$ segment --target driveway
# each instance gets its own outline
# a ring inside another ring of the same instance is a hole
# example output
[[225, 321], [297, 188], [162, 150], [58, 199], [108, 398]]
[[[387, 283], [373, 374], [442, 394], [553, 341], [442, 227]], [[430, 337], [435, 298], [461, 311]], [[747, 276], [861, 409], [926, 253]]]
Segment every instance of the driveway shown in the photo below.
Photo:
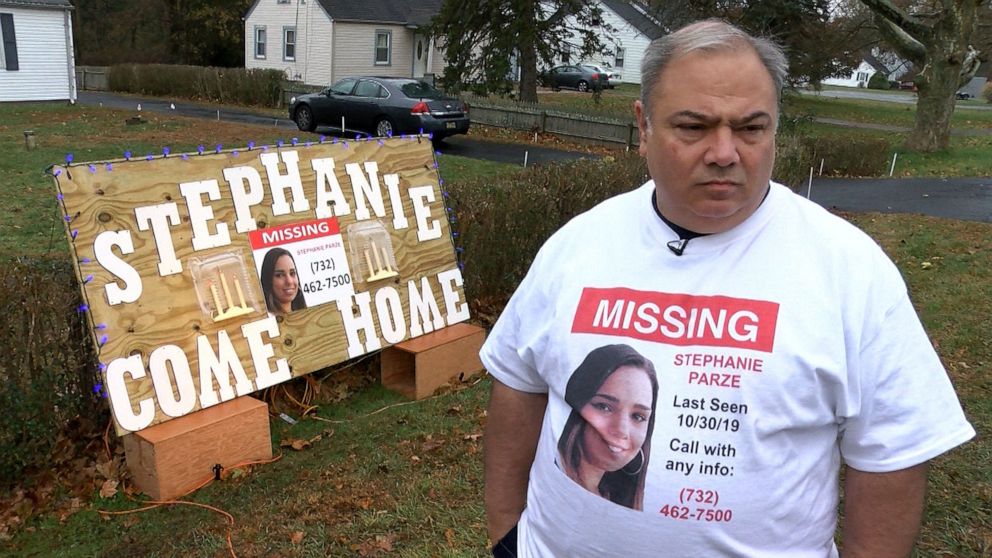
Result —
[[[137, 111], [139, 103], [142, 111], [176, 114], [180, 116], [270, 126], [298, 137], [304, 137], [308, 133], [299, 131], [295, 123], [286, 117], [275, 117], [243, 109], [220, 109], [187, 101], [172, 102], [164, 100], [93, 91], [80, 91], [77, 101], [82, 105], [95, 106]], [[435, 147], [441, 153], [510, 164], [523, 165], [526, 158], [527, 165], [569, 161], [584, 158], [596, 158], [600, 156], [579, 152], [557, 150], [539, 146], [478, 140], [461, 135], [447, 138]]]
[[[810, 199], [825, 207], [854, 212], [910, 213], [974, 221], [992, 223], [992, 177], [974, 178], [910, 178], [888, 179], [814, 179]], [[807, 195], [806, 185], [800, 189], [800, 194]]]

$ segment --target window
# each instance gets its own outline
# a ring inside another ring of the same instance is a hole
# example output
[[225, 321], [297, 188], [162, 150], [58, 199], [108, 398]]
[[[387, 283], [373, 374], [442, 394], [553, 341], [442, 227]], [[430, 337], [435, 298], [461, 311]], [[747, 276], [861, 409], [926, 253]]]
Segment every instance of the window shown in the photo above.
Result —
[[862, 82], [866, 81], [868, 80], [868, 76], [867, 72], [858, 72], [857, 77], [857, 81]]
[[290, 4], [290, 0], [277, 0], [277, 4]]
[[329, 88], [329, 93], [340, 95], [350, 95], [354, 87], [357, 80], [350, 78], [346, 78], [336, 83]]
[[563, 43], [562, 48], [561, 57], [561, 61], [566, 64], [570, 63], [571, 58], [571, 54], [572, 46], [570, 43]]
[[296, 27], [283, 27], [283, 59], [287, 61], [295, 61], [296, 34]]
[[616, 68], [623, 68], [624, 66], [625, 52], [624, 48], [617, 47], [616, 49], [614, 65], [612, 65]]
[[377, 82], [364, 80], [359, 82], [358, 83], [358, 87], [355, 88], [355, 97], [370, 97], [374, 98], [379, 97], [385, 97], [386, 95]]
[[255, 59], [266, 59], [266, 28], [263, 26], [255, 26]]
[[0, 68], [9, 71], [14, 71], [19, 70], [16, 39], [14, 29], [13, 15], [8, 13], [0, 13]]
[[374, 65], [391, 65], [391, 31], [383, 30], [377, 30], [375, 33], [375, 42]]

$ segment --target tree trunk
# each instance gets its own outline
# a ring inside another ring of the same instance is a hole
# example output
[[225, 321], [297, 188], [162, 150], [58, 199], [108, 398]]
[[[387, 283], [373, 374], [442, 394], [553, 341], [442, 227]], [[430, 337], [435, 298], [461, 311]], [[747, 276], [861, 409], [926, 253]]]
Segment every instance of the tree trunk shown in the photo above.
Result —
[[537, 0], [524, 0], [521, 5], [522, 21], [518, 42], [520, 70], [519, 93], [520, 102], [537, 103], [537, 41], [538, 37], [537, 20]]
[[537, 92], [537, 55], [533, 44], [527, 46], [522, 46], [520, 52], [520, 66], [519, 99], [521, 102], [538, 103]]
[[918, 96], [915, 125], [906, 145], [911, 150], [925, 152], [932, 152], [949, 148], [950, 138], [950, 123], [955, 107], [955, 95], [959, 86], [961, 71], [961, 65], [950, 62], [954, 57], [946, 52], [936, 52], [930, 51], [928, 58], [929, 64], [917, 78]]

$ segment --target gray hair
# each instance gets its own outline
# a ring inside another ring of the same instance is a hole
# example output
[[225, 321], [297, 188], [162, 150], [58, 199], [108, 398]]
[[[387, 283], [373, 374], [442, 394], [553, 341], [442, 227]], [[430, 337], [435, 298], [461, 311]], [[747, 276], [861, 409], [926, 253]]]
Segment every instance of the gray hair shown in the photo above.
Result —
[[690, 24], [672, 33], [652, 41], [646, 50], [641, 66], [641, 101], [646, 116], [651, 116], [650, 105], [651, 94], [657, 86], [664, 69], [676, 58], [698, 51], [709, 53], [731, 51], [735, 51], [743, 46], [751, 49], [759, 58], [771, 76], [779, 101], [788, 71], [788, 61], [781, 47], [770, 39], [752, 36], [738, 28], [720, 19], [712, 18]]

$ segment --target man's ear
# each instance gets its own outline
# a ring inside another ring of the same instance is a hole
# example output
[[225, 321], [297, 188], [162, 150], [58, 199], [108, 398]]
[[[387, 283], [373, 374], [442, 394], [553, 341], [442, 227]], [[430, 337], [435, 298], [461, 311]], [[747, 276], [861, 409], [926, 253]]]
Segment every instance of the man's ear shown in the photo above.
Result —
[[639, 99], [634, 101], [634, 110], [637, 121], [639, 133], [639, 152], [642, 156], [646, 155], [650, 124], [646, 113], [641, 101]]

